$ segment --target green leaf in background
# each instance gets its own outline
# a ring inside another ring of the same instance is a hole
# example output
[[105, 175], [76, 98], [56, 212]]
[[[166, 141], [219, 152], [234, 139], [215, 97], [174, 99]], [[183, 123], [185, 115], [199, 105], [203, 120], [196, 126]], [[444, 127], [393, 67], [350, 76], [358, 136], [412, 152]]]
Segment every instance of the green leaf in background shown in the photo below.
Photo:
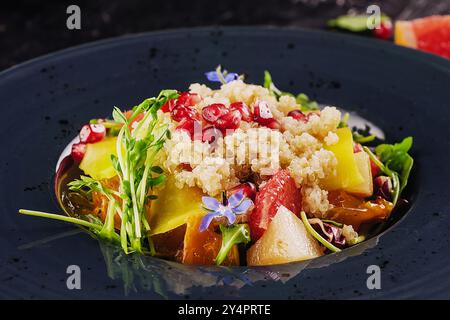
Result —
[[307, 94], [301, 93], [296, 96], [296, 100], [301, 106], [301, 111], [306, 111], [319, 110], [319, 107], [317, 102], [309, 99], [310, 98], [306, 95]]
[[[346, 30], [353, 32], [363, 32], [369, 30], [367, 25], [367, 21], [372, 17], [368, 15], [344, 15], [328, 21], [327, 24], [329, 27], [338, 28]], [[381, 22], [386, 21], [391, 19], [387, 16], [383, 15], [381, 17]]]
[[235, 244], [246, 243], [250, 242], [250, 233], [249, 228], [247, 224], [238, 224], [227, 227], [220, 225], [220, 229], [222, 234], [222, 244], [219, 252], [215, 260], [217, 265], [221, 265], [227, 256], [229, 252]]

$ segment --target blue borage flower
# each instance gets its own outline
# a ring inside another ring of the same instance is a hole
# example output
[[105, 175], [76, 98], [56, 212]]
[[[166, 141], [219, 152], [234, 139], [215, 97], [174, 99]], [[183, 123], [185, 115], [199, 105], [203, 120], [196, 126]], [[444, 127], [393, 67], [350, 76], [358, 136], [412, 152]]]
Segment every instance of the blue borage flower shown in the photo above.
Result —
[[244, 214], [248, 211], [253, 204], [252, 200], [245, 198], [242, 191], [239, 191], [228, 198], [227, 200], [225, 199], [224, 203], [219, 202], [216, 198], [204, 196], [202, 198], [203, 205], [205, 209], [209, 212], [203, 218], [201, 222], [199, 230], [202, 232], [206, 230], [209, 226], [213, 219], [217, 217], [226, 217], [230, 226], [236, 221], [236, 215]]
[[235, 80], [239, 79], [239, 75], [236, 73], [228, 72], [225, 70], [222, 71], [220, 64], [214, 71], [206, 72], [205, 75], [209, 81], [216, 82], [220, 82], [223, 84], [225, 84]]

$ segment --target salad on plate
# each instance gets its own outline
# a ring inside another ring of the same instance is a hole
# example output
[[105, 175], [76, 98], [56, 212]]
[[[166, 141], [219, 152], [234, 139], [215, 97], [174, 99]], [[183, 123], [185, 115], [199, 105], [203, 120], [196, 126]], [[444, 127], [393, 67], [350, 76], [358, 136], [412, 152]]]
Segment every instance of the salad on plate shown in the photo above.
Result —
[[126, 111], [115, 107], [110, 118], [93, 119], [82, 127], [78, 137], [71, 144], [70, 153], [60, 164], [55, 181], [56, 193], [66, 215], [21, 209], [19, 213], [70, 222], [84, 227], [97, 237], [120, 246], [125, 253], [138, 253], [194, 265], [270, 265], [306, 260], [337, 252], [361, 242], [377, 232], [400, 204], [407, 202], [403, 195], [414, 160], [408, 153], [412, 145], [411, 136], [395, 144], [376, 143], [380, 140], [348, 125], [349, 114], [329, 106], [320, 106], [303, 94], [294, 95], [280, 90], [274, 84], [270, 74], [266, 70], [263, 86], [245, 83], [243, 76], [219, 68], [206, 74], [207, 80], [221, 84], [217, 90], [194, 82], [187, 91], [165, 90]]

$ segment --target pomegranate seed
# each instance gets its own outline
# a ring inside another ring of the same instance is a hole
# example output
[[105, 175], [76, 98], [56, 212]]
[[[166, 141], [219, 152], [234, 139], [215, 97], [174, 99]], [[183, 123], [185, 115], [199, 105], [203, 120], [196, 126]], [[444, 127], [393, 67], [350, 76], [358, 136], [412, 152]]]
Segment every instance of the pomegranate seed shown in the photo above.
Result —
[[254, 121], [262, 125], [265, 125], [269, 123], [273, 120], [273, 115], [268, 105], [265, 101], [258, 101], [254, 106]]
[[214, 123], [223, 115], [230, 112], [229, 111], [225, 105], [219, 103], [215, 104], [212, 104], [207, 106], [202, 109], [202, 115], [205, 120], [209, 123]]
[[215, 126], [221, 130], [223, 132], [224, 132], [228, 129], [230, 129], [234, 130], [238, 128], [239, 128], [241, 120], [241, 115], [239, 111], [235, 110], [222, 115], [215, 123]]
[[190, 164], [188, 163], [181, 163], [180, 166], [182, 170], [188, 171], [192, 171], [192, 168]]
[[175, 107], [180, 105], [189, 107], [190, 106], [194, 106], [200, 102], [201, 98], [198, 94], [194, 93], [186, 92], [181, 92], [183, 93], [179, 93], [179, 97], [176, 99], [172, 99], [166, 102], [161, 108], [162, 111], [166, 113], [167, 112], [171, 112]]
[[276, 119], [272, 119], [271, 121], [264, 125], [265, 126], [271, 129], [278, 130], [281, 128], [281, 124]]
[[253, 121], [253, 116], [250, 110], [246, 104], [242, 102], [235, 102], [230, 105], [230, 110], [238, 110], [241, 114], [242, 121], [249, 122]]
[[189, 135], [190, 136], [192, 136], [194, 132], [193, 131], [193, 120], [186, 118], [181, 121], [176, 128], [176, 130], [182, 130], [186, 131]]
[[353, 153], [358, 153], [363, 151], [361, 144], [357, 143], [354, 143], [353, 148]]
[[185, 92], [181, 92], [179, 98], [178, 96], [177, 103], [178, 105], [189, 106], [194, 106], [200, 102], [201, 101], [201, 97], [197, 94], [195, 93]]
[[227, 191], [227, 197], [229, 197], [234, 194], [240, 191], [242, 191], [244, 196], [252, 200], [254, 200], [257, 192], [255, 184], [254, 184], [250, 182], [246, 182], [239, 185], [238, 185]]
[[211, 144], [214, 142], [218, 141], [219, 138], [223, 137], [223, 136], [222, 132], [218, 129], [214, 127], [208, 127], [204, 129], [203, 128], [202, 136], [202, 140], [203, 142], [207, 142]]
[[77, 143], [72, 145], [71, 154], [72, 157], [74, 161], [78, 163], [82, 161], [83, 158], [86, 151], [86, 144], [84, 143]]
[[106, 135], [106, 128], [101, 124], [85, 124], [80, 131], [79, 135], [80, 139], [80, 142], [85, 143], [94, 143], [102, 140]]
[[161, 108], [161, 109], [164, 113], [171, 112], [176, 105], [177, 101], [177, 99], [169, 99]]
[[293, 119], [304, 121], [306, 117], [306, 116], [302, 111], [298, 110], [292, 110], [286, 115], [293, 118], [295, 118]]
[[191, 107], [187, 106], [180, 105], [176, 105], [171, 112], [172, 119], [175, 121], [179, 122], [186, 118], [191, 119], [198, 119], [198, 114], [197, 110]]
[[191, 139], [196, 140], [201, 140], [202, 138], [201, 124], [199, 121], [189, 118], [184, 118], [179, 124], [176, 128], [176, 130], [182, 130], [186, 131], [189, 135]]
[[383, 21], [385, 22], [381, 22], [380, 27], [378, 28], [373, 29], [373, 33], [376, 37], [380, 39], [387, 40], [391, 38], [393, 33], [393, 29], [392, 24], [390, 21]]

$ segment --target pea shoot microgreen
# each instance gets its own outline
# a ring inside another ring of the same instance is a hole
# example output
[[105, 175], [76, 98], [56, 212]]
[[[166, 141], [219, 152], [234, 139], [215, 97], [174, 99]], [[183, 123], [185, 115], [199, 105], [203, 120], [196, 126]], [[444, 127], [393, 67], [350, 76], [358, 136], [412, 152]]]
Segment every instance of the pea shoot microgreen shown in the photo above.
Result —
[[[157, 116], [157, 112], [168, 100], [178, 98], [178, 93], [174, 90], [164, 90], [156, 97], [147, 99], [132, 109], [131, 115], [127, 116], [119, 108], [115, 107], [112, 113], [113, 119], [110, 123], [119, 128], [116, 145], [117, 156], [112, 155], [111, 160], [119, 178], [119, 187], [117, 191], [108, 189], [99, 181], [87, 176], [82, 176], [68, 184], [70, 190], [85, 192], [88, 196], [94, 192], [98, 192], [109, 199], [104, 223], [98, 219], [90, 219], [89, 215], [78, 218], [36, 211], [20, 209], [20, 213], [73, 223], [86, 227], [92, 232], [100, 237], [120, 244], [125, 253], [135, 252], [147, 254], [154, 254], [153, 244], [149, 236], [150, 227], [145, 214], [146, 202], [156, 199], [155, 195], [149, 195], [149, 191], [154, 187], [164, 182], [166, 177], [162, 168], [154, 165], [156, 157], [166, 141], [170, 136], [167, 125], [160, 123]], [[121, 226], [119, 235], [116, 231], [114, 221], [117, 214], [121, 219]], [[143, 113], [142, 119], [136, 122], [135, 128], [131, 130], [132, 122]]]

